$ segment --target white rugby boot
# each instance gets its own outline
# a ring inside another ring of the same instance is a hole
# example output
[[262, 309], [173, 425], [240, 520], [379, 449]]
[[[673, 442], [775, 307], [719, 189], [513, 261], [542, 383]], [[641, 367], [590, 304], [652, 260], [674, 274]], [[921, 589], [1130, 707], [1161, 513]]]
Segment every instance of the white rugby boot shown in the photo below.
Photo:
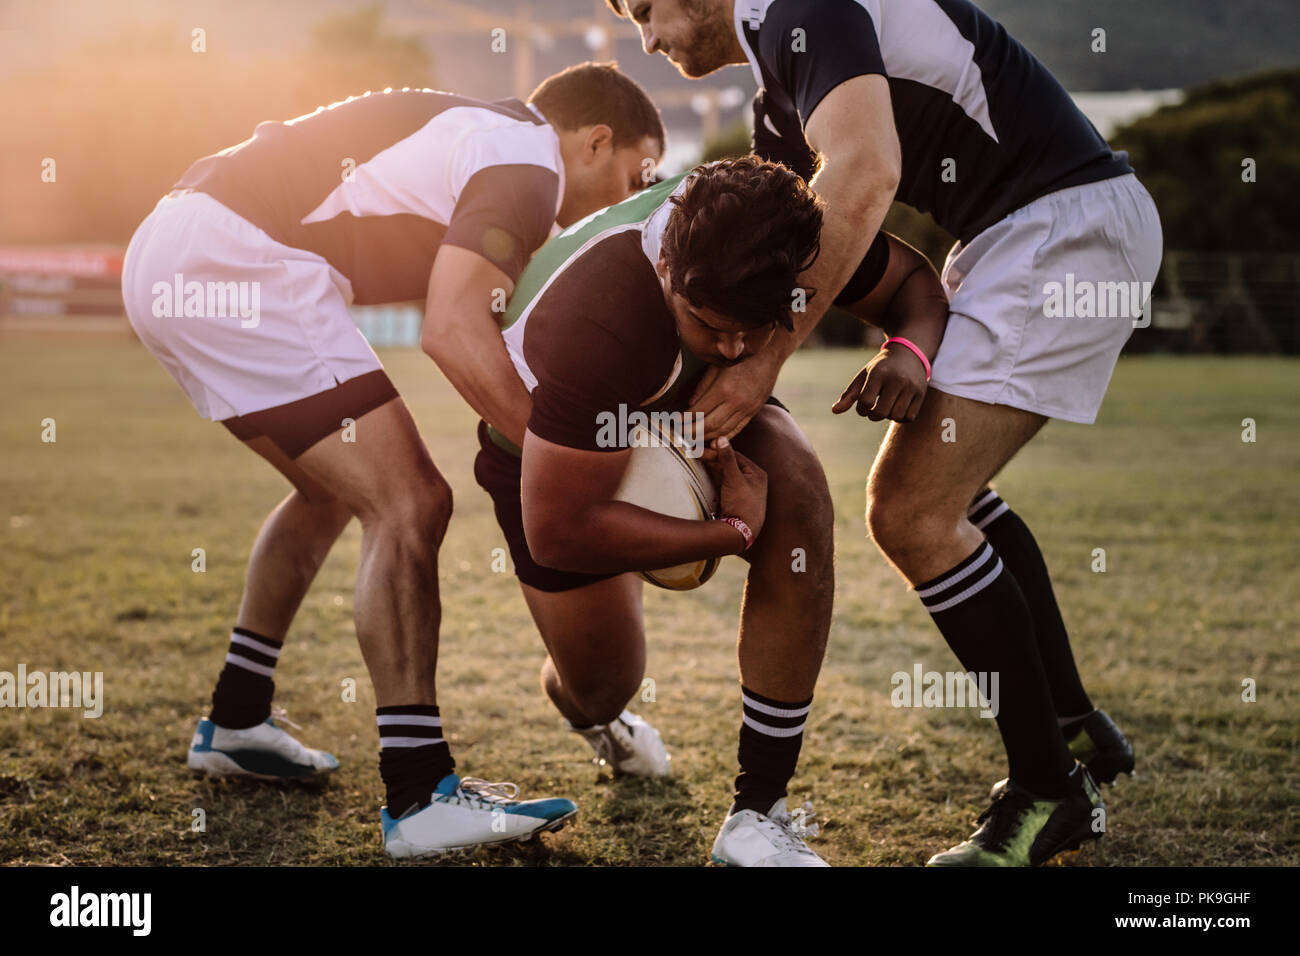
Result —
[[414, 858], [466, 850], [485, 845], [527, 841], [537, 834], [562, 828], [577, 812], [578, 806], [568, 799], [554, 798], [518, 801], [518, 786], [512, 783], [492, 783], [476, 778], [461, 778], [453, 773], [443, 778], [434, 792], [432, 802], [420, 810], [413, 808], [396, 819], [389, 815], [387, 806], [381, 809], [381, 820], [386, 851], [394, 858]]
[[785, 798], [777, 800], [767, 814], [760, 814], [752, 810], [743, 810], [727, 817], [713, 846], [711, 858], [713, 862], [733, 866], [756, 867], [829, 867], [805, 842], [805, 837], [815, 836], [819, 827], [805, 822], [811, 814], [811, 805], [806, 803], [795, 818], [786, 808]]
[[642, 777], [665, 777], [670, 775], [670, 756], [666, 751], [659, 732], [642, 718], [625, 709], [613, 722], [585, 728], [569, 728], [585, 739], [597, 755], [593, 761], [601, 765], [609, 765], [616, 773]]
[[[188, 753], [187, 763], [190, 768], [211, 776], [240, 776], [272, 781], [307, 780], [324, 776], [339, 768], [338, 759], [326, 752], [307, 748], [278, 725], [273, 717], [269, 717], [262, 723], [246, 729], [230, 729], [216, 725], [207, 717], [202, 717], [199, 722]], [[282, 710], [276, 714], [290, 724]]]

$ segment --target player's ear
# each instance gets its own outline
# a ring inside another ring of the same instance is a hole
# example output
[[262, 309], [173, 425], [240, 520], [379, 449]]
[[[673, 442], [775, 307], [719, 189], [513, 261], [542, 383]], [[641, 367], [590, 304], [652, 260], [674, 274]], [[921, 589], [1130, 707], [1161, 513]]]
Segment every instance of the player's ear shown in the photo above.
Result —
[[613, 130], [606, 124], [597, 124], [589, 127], [584, 145], [584, 153], [588, 160], [593, 160], [608, 152], [613, 152]]
[[655, 266], [656, 274], [660, 277], [661, 281], [667, 283], [669, 272], [666, 260], [661, 250]]

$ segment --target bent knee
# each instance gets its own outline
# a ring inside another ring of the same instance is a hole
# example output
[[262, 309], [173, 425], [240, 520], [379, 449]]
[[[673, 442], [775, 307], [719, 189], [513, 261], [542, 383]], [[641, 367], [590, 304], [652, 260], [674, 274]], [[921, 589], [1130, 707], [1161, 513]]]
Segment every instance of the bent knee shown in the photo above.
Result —
[[829, 543], [834, 528], [834, 507], [827, 481], [819, 462], [814, 459], [809, 462], [800, 462], [774, 482], [769, 475], [768, 507], [765, 528], [786, 527], [797, 528], [802, 534], [812, 532]]
[[581, 711], [595, 724], [606, 724], [615, 720], [622, 712], [640, 685], [640, 678], [605, 682], [580, 681], [567, 686], [571, 698]]
[[440, 544], [447, 530], [453, 511], [453, 493], [446, 481], [438, 475], [426, 479], [421, 489], [403, 510], [405, 519], [426, 539], [431, 539]]
[[885, 556], [891, 559], [931, 547], [955, 533], [958, 518], [930, 508], [924, 503], [916, 501], [904, 494], [870, 494], [867, 501], [866, 524], [871, 539]]
[[435, 551], [440, 545], [448, 528], [453, 510], [453, 497], [451, 488], [441, 476], [436, 474], [425, 476], [394, 493], [372, 507], [368, 514], [360, 515], [363, 525], [381, 533], [398, 538], [419, 550], [430, 547]]

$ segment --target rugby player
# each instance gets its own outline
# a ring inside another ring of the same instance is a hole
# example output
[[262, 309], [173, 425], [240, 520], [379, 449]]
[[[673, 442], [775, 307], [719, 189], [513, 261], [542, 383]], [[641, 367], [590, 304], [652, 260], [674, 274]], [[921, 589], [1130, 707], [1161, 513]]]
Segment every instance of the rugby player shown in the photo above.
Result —
[[[613, 500], [632, 451], [625, 443], [609, 443], [600, 423], [619, 411], [681, 412], [704, 371], [755, 361], [781, 329], [791, 329], [797, 277], [818, 252], [822, 204], [790, 169], [746, 156], [666, 180], [554, 238], [530, 263], [508, 308], [503, 338], [532, 403], [527, 415], [481, 423], [476, 479], [491, 494], [525, 598], [549, 653], [541, 673], [544, 690], [564, 717], [616, 770], [649, 776], [667, 773], [667, 759], [656, 729], [624, 709], [643, 678], [646, 650], [639, 577], [629, 572], [738, 553], [750, 564], [741, 613], [738, 648], [743, 710], [733, 802], [712, 850], [713, 860], [733, 865], [822, 866], [785, 804], [827, 639], [833, 599], [833, 517], [827, 482], [813, 449], [786, 409], [771, 398], [737, 435], [704, 454], [720, 486], [722, 515], [713, 520], [687, 522]], [[863, 317], [927, 314], [941, 326], [947, 305], [934, 270], [910, 247], [890, 239], [897, 251]]]
[[[1113, 152], [1046, 68], [970, 0], [607, 0], [615, 12], [636, 22], [647, 54], [662, 53], [687, 77], [700, 77], [728, 64], [750, 64], [756, 80], [754, 150], [760, 156], [787, 161], [807, 177], [825, 202], [824, 253], [800, 282], [851, 299], [870, 287], [872, 251], [881, 248], [880, 226], [894, 198], [928, 213], [957, 239], [942, 272], [952, 311], [942, 341], [906, 323], [851, 383], [833, 409], [893, 420], [868, 479], [867, 523], [878, 547], [914, 589], [966, 671], [1000, 673], [1001, 707], [997, 720], [1010, 768], [971, 839], [929, 860], [934, 865], [1038, 865], [1081, 840], [1099, 837], [1101, 797], [1088, 772], [1104, 783], [1133, 768], [1132, 748], [1083, 688], [1042, 555], [1030, 530], [988, 484], [1049, 418], [1092, 423], [1141, 301], [1116, 318], [1093, 320], [1048, 318], [1044, 306], [1050, 283], [1152, 283], [1163, 251], [1158, 212], [1122, 153]], [[754, 363], [711, 371], [697, 390], [693, 407], [706, 412], [708, 435], [734, 435], [762, 408], [782, 363], [823, 314], [830, 296], [822, 296]]]
[[[490, 319], [494, 295], [508, 295], [528, 259], [551, 233], [631, 194], [662, 154], [665, 137], [659, 114], [641, 88], [611, 65], [583, 64], [543, 81], [528, 101], [484, 102], [430, 89], [367, 93], [285, 122], [260, 124], [249, 140], [196, 162], [135, 232], [124, 261], [123, 294], [132, 326], [205, 417], [216, 420], [284, 475], [294, 488], [266, 520], [252, 550], [243, 597], [208, 716], [199, 721], [187, 762], [201, 772], [279, 780], [317, 777], [338, 767], [334, 756], [303, 746], [270, 718], [274, 669], [294, 614], [333, 543], [353, 516], [363, 525], [355, 604], [356, 633], [375, 691], [386, 804], [381, 814], [386, 849], [398, 857], [516, 839], [558, 827], [577, 811], [571, 800], [516, 800], [517, 787], [457, 776], [438, 707], [435, 678], [440, 612], [436, 559], [453, 506], [450, 492], [381, 364], [349, 316], [348, 305], [426, 299], [426, 321], [465, 311]], [[258, 314], [229, 316], [202, 292], [252, 286]], [[497, 331], [483, 341], [462, 343], [484, 367], [515, 373]], [[174, 284], [199, 290], [182, 313], [162, 304], [159, 293]]]

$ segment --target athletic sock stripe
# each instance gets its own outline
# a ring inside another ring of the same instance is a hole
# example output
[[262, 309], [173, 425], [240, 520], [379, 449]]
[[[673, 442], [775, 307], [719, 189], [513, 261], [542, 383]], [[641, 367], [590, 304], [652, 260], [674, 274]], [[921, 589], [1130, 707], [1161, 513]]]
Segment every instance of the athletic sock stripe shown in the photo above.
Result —
[[998, 498], [997, 493], [992, 489], [986, 489], [985, 492], [978, 497], [973, 501], [968, 509], [968, 516], [973, 516], [982, 508], [989, 504], [992, 499]]
[[414, 748], [434, 745], [445, 742], [443, 737], [439, 736], [434, 738], [409, 736], [381, 736], [381, 747], [386, 749], [393, 748]]
[[283, 646], [268, 640], [237, 631], [232, 631], [231, 638], [231, 643], [247, 647], [260, 653], [277, 659]]
[[801, 717], [807, 715], [811, 708], [811, 701], [807, 705], [788, 707], [778, 707], [756, 699], [748, 692], [742, 690], [742, 699], [744, 707], [765, 715], [775, 717]]
[[988, 495], [984, 496], [975, 504], [970, 507], [967, 512], [968, 518], [973, 522], [983, 519], [988, 513], [999, 505], [1003, 503], [1002, 499], [995, 493], [990, 492]]
[[268, 677], [273, 677], [275, 672], [274, 668], [229, 651], [225, 658], [225, 663]]
[[1008, 505], [1004, 502], [1000, 502], [997, 507], [985, 516], [977, 520], [971, 519], [978, 529], [982, 530], [999, 517], [1010, 510]]
[[269, 647], [279, 649], [282, 645], [284, 641], [276, 641], [245, 628], [235, 626], [232, 630], [232, 637], [236, 635], [242, 636], [262, 643]]
[[786, 708], [794, 708], [808, 706], [813, 702], [813, 697], [809, 696], [806, 700], [794, 702], [782, 701], [762, 695], [741, 684], [742, 695], [747, 697], [752, 701], [773, 707]]
[[1002, 561], [998, 557], [995, 567], [985, 576], [959, 593], [948, 599], [936, 604], [929, 604], [923, 601], [927, 609], [932, 615], [957, 605], [969, 599], [990, 585], [1001, 573], [1003, 569]]
[[803, 732], [805, 724], [802, 722], [793, 727], [777, 727], [757, 721], [746, 714], [742, 714], [742, 725], [749, 727], [759, 733], [767, 736], [784, 738], [796, 736]]
[[919, 588], [916, 593], [924, 601], [928, 597], [935, 596], [959, 583], [966, 578], [975, 573], [994, 557], [992, 546], [985, 542], [983, 546], [949, 573]]
[[437, 705], [408, 705], [377, 708], [376, 714], [381, 746], [385, 748], [391, 747], [408, 748], [434, 745], [444, 742], [442, 724]]
[[377, 715], [377, 723], [381, 727], [398, 724], [434, 727], [441, 727], [441, 720], [439, 716], [430, 716], [408, 713], [390, 714]]
[[246, 660], [274, 669], [277, 663], [277, 658], [265, 654], [253, 649], [232, 644], [227, 653], [236, 655]]
[[802, 726], [806, 721], [806, 716], [788, 717], [772, 717], [744, 707], [741, 714], [769, 726], [784, 728]]

